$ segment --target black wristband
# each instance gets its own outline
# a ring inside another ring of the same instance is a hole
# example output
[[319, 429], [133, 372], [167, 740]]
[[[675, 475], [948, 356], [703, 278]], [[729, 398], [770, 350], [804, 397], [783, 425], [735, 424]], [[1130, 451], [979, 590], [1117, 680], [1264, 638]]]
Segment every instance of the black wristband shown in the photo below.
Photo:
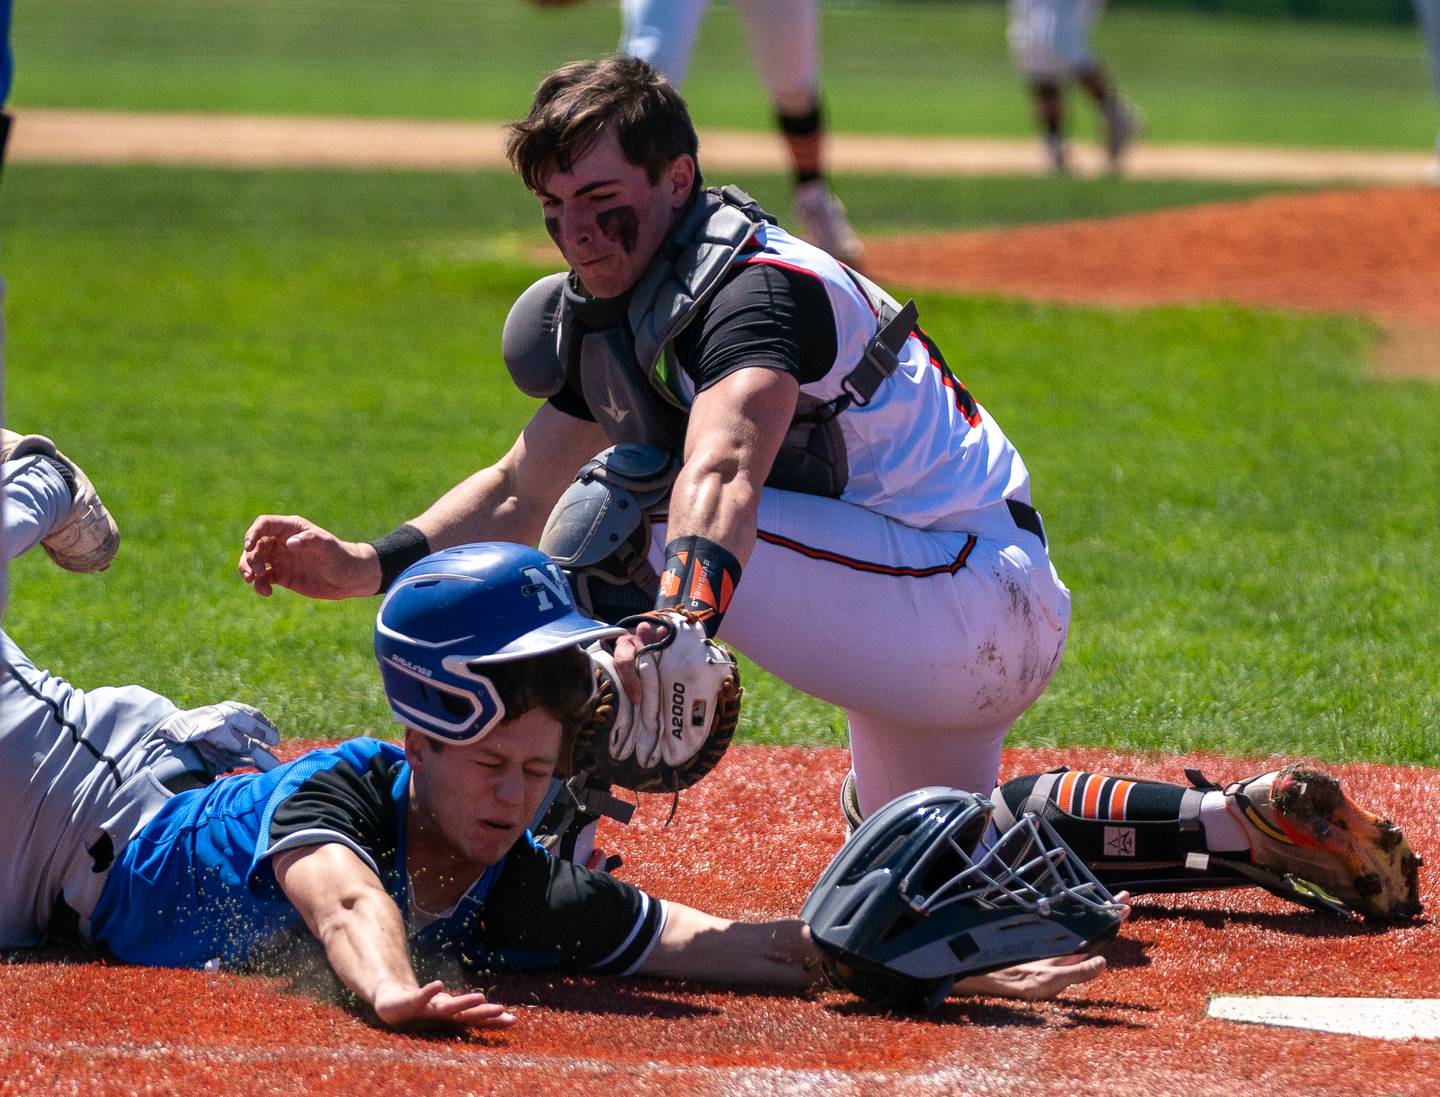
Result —
[[386, 592], [399, 574], [431, 552], [428, 540], [420, 530], [410, 524], [403, 524], [394, 531], [369, 543], [376, 549], [381, 569], [381, 579], [377, 594]]
[[735, 556], [722, 546], [701, 536], [694, 535], [672, 539], [665, 548], [666, 561], [661, 576], [656, 609], [680, 608], [694, 613], [701, 621], [709, 637], [714, 638], [741, 576], [741, 566]]

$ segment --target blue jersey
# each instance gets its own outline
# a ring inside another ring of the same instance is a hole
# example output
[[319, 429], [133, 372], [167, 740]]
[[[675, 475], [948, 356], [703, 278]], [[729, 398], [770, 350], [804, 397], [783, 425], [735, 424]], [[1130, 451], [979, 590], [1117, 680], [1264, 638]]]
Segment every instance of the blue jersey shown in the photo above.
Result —
[[7, 102], [12, 83], [14, 66], [10, 35], [10, 28], [12, 12], [12, 0], [0, 0], [0, 38], [3, 38], [3, 55], [0, 55], [0, 107]]
[[[397, 744], [358, 738], [335, 748], [313, 751], [268, 773], [223, 778], [209, 787], [176, 795], [126, 844], [112, 869], [92, 918], [92, 939], [120, 960], [156, 966], [198, 967], [215, 958], [228, 967], [253, 963], [278, 942], [306, 933], [303, 921], [276, 883], [271, 859], [285, 850], [329, 842], [345, 844], [374, 870], [410, 925], [410, 896], [405, 854], [405, 827], [411, 771]], [[664, 906], [630, 885], [547, 855], [527, 834], [444, 916], [412, 932], [412, 948], [418, 955], [453, 959], [469, 970], [558, 970], [630, 973], [645, 959], [663, 924]]]

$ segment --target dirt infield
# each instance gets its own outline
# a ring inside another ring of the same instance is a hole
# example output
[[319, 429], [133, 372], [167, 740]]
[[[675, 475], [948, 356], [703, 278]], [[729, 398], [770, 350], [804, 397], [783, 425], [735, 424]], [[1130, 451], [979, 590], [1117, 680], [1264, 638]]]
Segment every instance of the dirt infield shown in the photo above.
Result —
[[[925, 1018], [892, 1017], [835, 992], [804, 1000], [762, 994], [706, 992], [675, 983], [508, 976], [495, 979], [493, 996], [518, 1010], [521, 1023], [502, 1035], [466, 1038], [391, 1034], [277, 981], [225, 973], [167, 972], [121, 967], [50, 953], [0, 955], [0, 1095], [277, 1094], [318, 1097], [376, 1093], [473, 1094], [805, 1095], [1063, 1093], [1081, 1097], [1127, 1090], [1155, 1097], [1248, 1093], [1429, 1096], [1440, 1090], [1440, 1041], [1390, 1041], [1234, 1024], [1205, 1016], [1211, 994], [1277, 994], [1440, 998], [1440, 933], [1431, 921], [1383, 933], [1298, 909], [1259, 891], [1141, 898], [1132, 921], [1105, 951], [1112, 971], [1050, 1004], [958, 999]], [[1204, 300], [1372, 315], [1392, 332], [1380, 368], [1440, 378], [1440, 190], [1402, 187], [1271, 198], [1097, 221], [937, 237], [869, 241], [871, 273], [896, 284], [1123, 306]], [[608, 828], [601, 842], [626, 858], [619, 875], [653, 891], [737, 917], [793, 914], [841, 838], [835, 789], [849, 761], [843, 751], [741, 747], [684, 799], [673, 825], [664, 825], [670, 802], [647, 798], [632, 828]], [[1440, 771], [1351, 764], [1337, 769], [1358, 801], [1391, 812], [1432, 863], [1440, 856]], [[1187, 764], [1223, 780], [1269, 768], [1265, 761], [1078, 751], [1009, 750], [1004, 762], [1007, 777], [1061, 763], [1175, 780]], [[1432, 870], [1421, 874], [1426, 908], [1440, 910], [1440, 887]], [[219, 144], [257, 148], [233, 133]]]
[[[1260, 892], [1141, 898], [1132, 921], [1106, 950], [1112, 971], [1050, 1004], [957, 999], [924, 1019], [892, 1017], [834, 992], [809, 1000], [741, 993], [708, 993], [678, 984], [512, 976], [498, 979], [492, 995], [519, 1010], [521, 1022], [505, 1034], [480, 1038], [400, 1036], [372, 1028], [337, 1007], [291, 993], [277, 982], [223, 973], [159, 972], [12, 953], [0, 988], [0, 1094], [294, 1094], [309, 1097], [378, 1092], [467, 1093], [806, 1094], [1059, 1092], [1188, 1095], [1252, 1092], [1429, 1095], [1440, 1085], [1440, 1042], [1389, 1041], [1238, 1024], [1205, 1017], [1207, 996], [1230, 993], [1440, 997], [1440, 933], [1430, 922], [1381, 933], [1297, 909]], [[670, 803], [647, 797], [632, 828], [605, 832], [602, 840], [627, 858], [619, 874], [657, 892], [734, 915], [773, 916], [794, 912], [841, 837], [834, 790], [848, 762], [842, 750], [737, 748], [711, 777], [686, 794], [673, 826], [662, 826]], [[1338, 768], [1358, 801], [1392, 811], [1423, 853], [1440, 849], [1440, 822], [1431, 808], [1440, 796], [1440, 772], [1355, 765]], [[1265, 763], [1213, 757], [1161, 758], [1100, 752], [1013, 750], [1005, 754], [1006, 775], [1067, 763], [1175, 779], [1187, 763], [1225, 780], [1265, 769]], [[1440, 903], [1433, 873], [1422, 877], [1426, 905]]]
[[1213, 300], [1280, 308], [1363, 313], [1385, 322], [1391, 334], [1376, 366], [1386, 374], [1440, 378], [1440, 187], [1358, 189], [1276, 196], [1105, 219], [1010, 229], [870, 240], [867, 266], [880, 281], [931, 289], [999, 293], [1046, 300], [1133, 306]]
[[[258, 167], [351, 167], [472, 168], [505, 166], [503, 129], [497, 123], [325, 117], [63, 110], [20, 107], [9, 152], [19, 162], [150, 163]], [[1165, 144], [1142, 144], [1129, 157], [1128, 172], [1136, 178], [1323, 183], [1415, 184], [1423, 179], [1431, 159], [1426, 152]], [[1047, 169], [1036, 139], [985, 139], [831, 134], [826, 147], [831, 169], [842, 174], [929, 175], [1041, 174]], [[704, 129], [700, 133], [703, 162], [714, 171], [787, 172], [790, 158], [775, 134]], [[1101, 149], [1081, 141], [1073, 152], [1076, 171], [1089, 176], [1106, 170]]]

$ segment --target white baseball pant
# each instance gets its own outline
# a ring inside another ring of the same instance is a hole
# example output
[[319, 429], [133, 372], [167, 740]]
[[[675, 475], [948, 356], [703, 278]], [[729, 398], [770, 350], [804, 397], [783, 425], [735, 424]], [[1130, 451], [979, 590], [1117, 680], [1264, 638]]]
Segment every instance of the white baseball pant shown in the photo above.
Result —
[[1009, 44], [1016, 65], [1029, 80], [1060, 81], [1096, 63], [1090, 44], [1090, 36], [1104, 6], [1104, 0], [1010, 0]]
[[[1045, 690], [1060, 663], [1070, 618], [1070, 597], [1039, 538], [1018, 529], [980, 538], [963, 532], [918, 529], [839, 500], [765, 488], [759, 505], [759, 537], [720, 629], [719, 638], [795, 688], [845, 710], [860, 806], [867, 815], [898, 795], [926, 785], [946, 785], [988, 795], [998, 776], [1001, 745], [1010, 726]], [[662, 519], [652, 528], [651, 564], [662, 569], [666, 527]]]

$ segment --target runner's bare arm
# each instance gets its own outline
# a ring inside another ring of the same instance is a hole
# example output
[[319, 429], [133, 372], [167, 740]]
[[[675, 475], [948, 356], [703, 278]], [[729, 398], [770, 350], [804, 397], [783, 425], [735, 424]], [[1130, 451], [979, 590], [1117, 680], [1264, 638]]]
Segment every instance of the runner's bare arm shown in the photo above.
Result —
[[819, 954], [810, 941], [808, 928], [797, 918], [757, 923], [741, 922], [718, 917], [672, 901], [666, 901], [666, 921], [659, 939], [637, 974], [666, 978], [682, 978], [714, 983], [806, 992], [824, 981], [819, 974]]
[[445, 1024], [465, 1027], [498, 1028], [513, 1024], [515, 1016], [477, 992], [450, 994], [438, 980], [420, 987], [409, 958], [405, 926], [400, 911], [370, 867], [350, 848], [334, 842], [288, 850], [274, 857], [274, 871], [280, 887], [324, 948], [329, 962], [337, 977], [366, 1003], [387, 1026], [398, 1027], [414, 1024]]

